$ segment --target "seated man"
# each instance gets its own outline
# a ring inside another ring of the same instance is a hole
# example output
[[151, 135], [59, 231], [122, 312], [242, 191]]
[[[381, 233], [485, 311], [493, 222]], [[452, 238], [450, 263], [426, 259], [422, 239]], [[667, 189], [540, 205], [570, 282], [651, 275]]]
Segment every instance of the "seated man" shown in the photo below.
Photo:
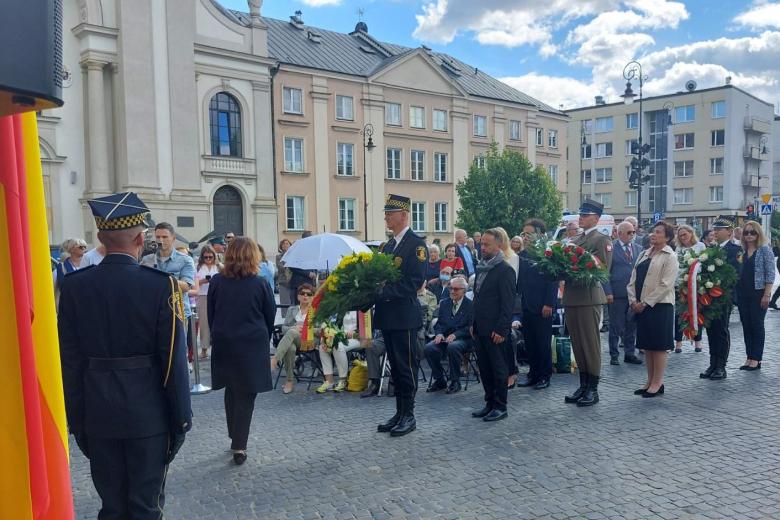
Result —
[[[425, 354], [432, 371], [432, 383], [427, 392], [433, 392], [447, 388], [447, 394], [458, 392], [461, 388], [460, 381], [461, 366], [464, 353], [471, 349], [472, 343], [469, 328], [472, 320], [473, 306], [472, 302], [465, 297], [467, 283], [463, 277], [455, 277], [450, 283], [449, 287], [450, 297], [441, 301], [436, 325], [434, 326], [435, 338], [425, 346]], [[441, 361], [445, 351], [448, 357], [450, 370], [450, 382], [448, 386], [442, 370]]]
[[374, 331], [371, 347], [364, 348], [364, 353], [367, 365], [368, 373], [368, 385], [364, 392], [361, 394], [361, 398], [371, 397], [378, 393], [381, 378], [382, 362], [382, 357], [386, 351], [384, 339], [380, 330]]

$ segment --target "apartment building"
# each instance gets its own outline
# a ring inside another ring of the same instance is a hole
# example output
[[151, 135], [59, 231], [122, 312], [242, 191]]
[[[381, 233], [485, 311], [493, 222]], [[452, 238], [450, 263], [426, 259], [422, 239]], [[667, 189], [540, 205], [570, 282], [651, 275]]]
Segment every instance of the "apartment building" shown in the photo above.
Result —
[[[269, 54], [279, 62], [272, 80], [273, 98], [274, 165], [279, 209], [278, 236], [296, 239], [305, 229], [343, 233], [367, 240], [383, 240], [386, 234], [382, 210], [387, 193], [404, 194], [412, 199], [411, 228], [420, 234], [446, 242], [451, 239], [458, 210], [456, 183], [465, 177], [472, 163], [484, 164], [484, 155], [492, 142], [525, 153], [533, 163], [545, 166], [561, 192], [565, 192], [565, 147], [566, 115], [504, 84], [475, 67], [425, 47], [409, 48], [376, 40], [369, 34], [367, 24], [360, 22], [351, 33], [342, 33], [306, 26], [298, 13], [288, 21], [264, 19], [268, 29]], [[240, 22], [246, 15], [233, 12]]]
[[577, 208], [581, 197], [590, 197], [603, 202], [606, 211], [620, 218], [637, 213], [637, 190], [629, 188], [630, 164], [641, 124], [643, 142], [652, 146], [646, 157], [651, 163], [644, 173], [650, 176], [642, 191], [641, 205], [643, 221], [651, 220], [656, 214], [674, 222], [691, 224], [700, 229], [707, 228], [715, 216], [721, 214], [744, 215], [746, 206], [772, 190], [773, 161], [771, 131], [774, 114], [772, 105], [730, 84], [714, 88], [696, 89], [695, 82], [688, 82], [686, 90], [673, 94], [644, 98], [641, 116], [639, 103], [605, 103], [598, 97], [595, 105], [565, 111], [571, 118], [568, 127], [567, 199], [569, 208]]

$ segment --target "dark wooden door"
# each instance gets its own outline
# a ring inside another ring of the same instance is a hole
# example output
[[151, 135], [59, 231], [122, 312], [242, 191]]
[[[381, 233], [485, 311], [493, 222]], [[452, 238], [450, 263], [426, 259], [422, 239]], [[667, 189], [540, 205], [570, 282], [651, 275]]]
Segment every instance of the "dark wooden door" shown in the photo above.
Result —
[[237, 189], [230, 186], [222, 186], [215, 193], [213, 202], [214, 206], [214, 230], [220, 233], [234, 232], [236, 236], [244, 235], [243, 224], [244, 220], [243, 213], [243, 202], [240, 194]]

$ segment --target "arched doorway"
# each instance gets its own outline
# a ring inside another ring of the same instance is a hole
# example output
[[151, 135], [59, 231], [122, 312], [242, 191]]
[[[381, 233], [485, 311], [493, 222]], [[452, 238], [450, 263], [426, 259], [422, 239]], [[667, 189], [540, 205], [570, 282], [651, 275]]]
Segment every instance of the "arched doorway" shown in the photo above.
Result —
[[221, 186], [215, 193], [213, 198], [214, 220], [214, 230], [220, 233], [234, 232], [236, 236], [243, 235], [243, 224], [244, 220], [243, 213], [243, 203], [241, 195], [237, 189], [231, 186]]

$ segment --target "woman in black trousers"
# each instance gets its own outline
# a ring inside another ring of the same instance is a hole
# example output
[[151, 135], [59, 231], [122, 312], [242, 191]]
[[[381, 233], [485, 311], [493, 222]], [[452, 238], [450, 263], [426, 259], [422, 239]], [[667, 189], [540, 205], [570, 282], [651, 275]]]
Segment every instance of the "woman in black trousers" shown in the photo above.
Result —
[[274, 297], [269, 283], [258, 275], [260, 260], [260, 252], [256, 243], [248, 237], [236, 237], [226, 252], [223, 270], [211, 279], [208, 297], [208, 319], [212, 337], [212, 387], [216, 390], [225, 388], [225, 411], [234, 462], [239, 465], [244, 463], [247, 457], [246, 449], [256, 394], [272, 390], [272, 381], [270, 363], [270, 337], [273, 330], [276, 308]]

